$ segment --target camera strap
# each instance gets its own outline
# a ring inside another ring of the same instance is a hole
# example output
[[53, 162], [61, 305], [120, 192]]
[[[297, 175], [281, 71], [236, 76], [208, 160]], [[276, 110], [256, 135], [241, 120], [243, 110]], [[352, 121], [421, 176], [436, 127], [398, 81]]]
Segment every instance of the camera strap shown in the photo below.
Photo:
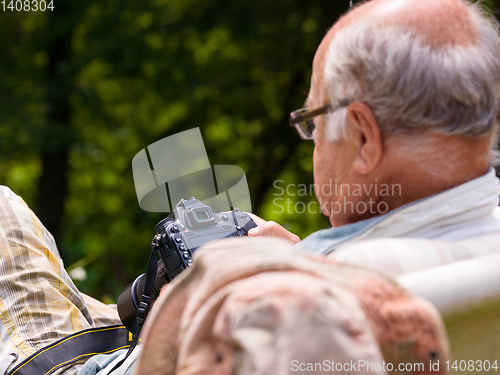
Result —
[[[254, 221], [250, 219], [242, 226], [240, 226], [242, 231], [243, 230], [247, 234], [249, 230], [257, 226]], [[241, 225], [238, 223], [237, 216], [234, 210], [233, 209], [232, 215], [234, 223], [236, 226]]]
[[150, 310], [151, 304], [151, 297], [154, 287], [154, 282], [156, 278], [158, 264], [157, 255], [157, 246], [159, 245], [153, 242], [152, 249], [149, 259], [145, 277], [146, 278], [144, 291], [138, 309], [136, 319], [138, 326], [134, 338], [125, 356], [121, 361], [117, 363], [109, 373], [111, 373], [119, 368], [126, 360], [130, 355], [138, 343], [140, 334], [145, 320]]
[[131, 333], [122, 325], [108, 326], [88, 329], [74, 333], [59, 340], [37, 351], [10, 371], [8, 375], [14, 375], [51, 374], [61, 368], [69, 365], [79, 360], [91, 357], [100, 354], [108, 354], [127, 348], [131, 345], [132, 337]]

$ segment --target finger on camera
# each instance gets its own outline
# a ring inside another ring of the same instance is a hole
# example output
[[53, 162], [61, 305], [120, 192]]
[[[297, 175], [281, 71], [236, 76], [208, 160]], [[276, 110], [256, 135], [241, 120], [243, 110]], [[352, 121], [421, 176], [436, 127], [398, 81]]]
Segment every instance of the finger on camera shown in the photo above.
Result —
[[271, 236], [270, 237], [280, 238], [296, 243], [300, 241], [300, 238], [294, 234], [290, 232], [283, 227], [277, 223], [273, 221], [268, 221], [258, 227], [258, 234], [253, 235]]
[[260, 228], [266, 224], [268, 222], [267, 221], [252, 213], [248, 213], [251, 217], [253, 221], [257, 224], [257, 227], [251, 228], [248, 233], [248, 235], [252, 237], [259, 236], [261, 232], [260, 233]]
[[263, 224], [267, 223], [267, 221], [252, 213], [248, 213], [254, 222], [259, 226], [263, 225]]

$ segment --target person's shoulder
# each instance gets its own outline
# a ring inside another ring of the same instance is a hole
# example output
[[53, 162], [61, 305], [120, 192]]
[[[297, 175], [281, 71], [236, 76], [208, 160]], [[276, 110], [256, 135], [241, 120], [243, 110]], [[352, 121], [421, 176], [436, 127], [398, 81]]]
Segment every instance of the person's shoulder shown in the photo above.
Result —
[[19, 198], [19, 196], [12, 191], [9, 187], [2, 185], [0, 185], [0, 197], [3, 198], [13, 199], [18, 200]]
[[494, 217], [499, 221], [500, 221], [500, 207], [496, 207], [493, 212]]
[[500, 252], [500, 232], [482, 235], [455, 242], [441, 240], [418, 238], [380, 238], [363, 240], [343, 245], [328, 255], [329, 258], [346, 263], [359, 265], [377, 269], [391, 276], [396, 276], [463, 260], [497, 252]]
[[0, 206], [4, 207], [4, 212], [5, 210], [9, 211], [15, 211], [24, 210], [28, 208], [28, 206], [24, 200], [12, 190], [8, 187], [0, 184]]

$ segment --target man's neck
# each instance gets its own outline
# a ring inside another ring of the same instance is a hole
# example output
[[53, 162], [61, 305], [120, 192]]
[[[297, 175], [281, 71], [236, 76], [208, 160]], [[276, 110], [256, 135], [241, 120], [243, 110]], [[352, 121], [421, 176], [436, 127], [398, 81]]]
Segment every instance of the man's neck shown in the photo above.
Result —
[[[397, 147], [392, 147], [391, 142], [387, 142], [386, 154], [380, 166], [372, 175], [359, 180], [359, 185], [364, 186], [364, 195], [347, 197], [347, 202], [352, 202], [355, 207], [376, 207], [365, 212], [357, 210], [338, 215], [332, 215], [330, 219], [332, 226], [336, 227], [382, 215], [406, 204], [431, 196], [438, 194], [482, 176], [487, 173], [490, 168], [489, 163], [489, 152], [490, 136], [478, 140], [434, 134], [418, 139], [408, 139], [412, 149], [406, 147], [405, 142], [400, 142]], [[346, 200], [342, 197], [337, 200], [344, 204]], [[356, 184], [350, 183], [352, 190]]]

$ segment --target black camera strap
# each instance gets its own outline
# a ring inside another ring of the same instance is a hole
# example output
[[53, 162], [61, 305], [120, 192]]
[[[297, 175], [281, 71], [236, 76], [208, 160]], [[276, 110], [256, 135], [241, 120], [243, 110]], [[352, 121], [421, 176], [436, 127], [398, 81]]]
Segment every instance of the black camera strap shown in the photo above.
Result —
[[242, 231], [244, 231], [245, 235], [247, 234], [249, 230], [257, 226], [253, 220], [251, 220], [251, 218], [242, 226], [238, 223], [237, 216], [234, 210], [233, 209], [232, 215], [234, 223], [236, 226], [240, 226]]
[[121, 349], [129, 348], [131, 344], [132, 338], [130, 332], [122, 325], [92, 328], [77, 332], [67, 336], [39, 350], [9, 371], [8, 375], [14, 375], [51, 374], [64, 367], [72, 364], [79, 360], [89, 358], [98, 354], [106, 354], [113, 353]]
[[235, 227], [236, 226], [238, 226], [238, 223], [235, 212], [234, 211], [233, 209], [232, 214], [232, 215]]
[[146, 278], [144, 291], [138, 309], [136, 319], [138, 326], [135, 335], [126, 355], [121, 361], [117, 363], [109, 373], [111, 373], [121, 366], [129, 356], [137, 345], [142, 328], [146, 318], [149, 313], [151, 306], [151, 298], [153, 291], [158, 266], [157, 253], [158, 249], [157, 248], [158, 244], [153, 241], [152, 250], [149, 259], [145, 277]]

